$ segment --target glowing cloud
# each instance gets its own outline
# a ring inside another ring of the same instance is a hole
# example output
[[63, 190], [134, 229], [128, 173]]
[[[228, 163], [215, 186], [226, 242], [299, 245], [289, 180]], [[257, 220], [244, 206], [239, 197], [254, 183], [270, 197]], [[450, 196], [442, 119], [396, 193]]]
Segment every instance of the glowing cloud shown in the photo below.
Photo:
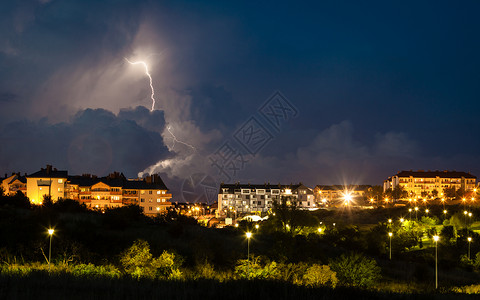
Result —
[[126, 61], [131, 64], [134, 65], [140, 64], [144, 66], [146, 75], [148, 76], [151, 90], [151, 94], [152, 104], [151, 111], [155, 110], [154, 109], [155, 105], [156, 102], [154, 97], [155, 93], [153, 85], [153, 82], [151, 74], [149, 73], [149, 69], [147, 63], [143, 61], [139, 61], [133, 62], [126, 58], [125, 59]]
[[195, 147], [185, 142], [178, 140], [174, 134], [173, 134], [171, 130], [171, 126], [167, 126], [166, 128], [168, 132], [169, 132], [172, 137], [173, 141], [172, 150], [175, 146], [175, 142], [176, 144], [177, 142], [189, 147], [195, 151], [196, 150]]

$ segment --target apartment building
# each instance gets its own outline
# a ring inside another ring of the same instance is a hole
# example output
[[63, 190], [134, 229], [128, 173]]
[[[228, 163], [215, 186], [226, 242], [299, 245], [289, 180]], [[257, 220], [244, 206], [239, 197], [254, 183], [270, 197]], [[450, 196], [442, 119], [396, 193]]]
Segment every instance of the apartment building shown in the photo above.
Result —
[[272, 210], [274, 201], [287, 201], [287, 203], [291, 203], [295, 202], [298, 208], [305, 209], [315, 208], [313, 190], [301, 184], [290, 185], [250, 184], [225, 184], [221, 183], [218, 196], [218, 211], [220, 215], [224, 215], [233, 213], [238, 214], [249, 214], [253, 213], [261, 215]]
[[466, 172], [452, 171], [425, 171], [421, 170], [415, 171], [409, 170], [411, 171], [401, 171], [384, 181], [384, 191], [390, 188], [393, 189], [399, 186], [406, 190], [409, 198], [419, 197], [436, 194], [441, 195], [445, 188], [463, 189], [467, 192], [473, 191], [477, 185], [476, 180], [477, 180], [476, 176]]
[[36, 204], [42, 204], [43, 200], [45, 196], [50, 196], [53, 201], [65, 198], [66, 186], [67, 186], [68, 172], [66, 171], [60, 171], [48, 164], [45, 169], [43, 168], [39, 171], [32, 174], [26, 176], [26, 196], [30, 199], [31, 203]]
[[[146, 216], [155, 216], [166, 212], [172, 205], [171, 201], [172, 195], [159, 175], [155, 174], [144, 178], [132, 179], [128, 179], [121, 173], [115, 172], [105, 177], [98, 177], [94, 175], [86, 174], [79, 176], [69, 176], [67, 171], [60, 171], [47, 164], [47, 168], [26, 176], [26, 194], [32, 204], [42, 204], [45, 195], [49, 195], [55, 201], [62, 199], [72, 199], [84, 204], [89, 208], [94, 209], [102, 210], [121, 207], [125, 205], [139, 205]], [[8, 182], [15, 178], [10, 178]]]
[[173, 205], [169, 200], [173, 197], [159, 175], [155, 174], [142, 179], [127, 179], [122, 173], [113, 173], [107, 176], [99, 178], [88, 174], [80, 176], [70, 176], [67, 184], [68, 188], [68, 198], [84, 203], [88, 208], [104, 210], [104, 209], [120, 207], [124, 205], [139, 205], [145, 214], [149, 216], [154, 216], [165, 212]]

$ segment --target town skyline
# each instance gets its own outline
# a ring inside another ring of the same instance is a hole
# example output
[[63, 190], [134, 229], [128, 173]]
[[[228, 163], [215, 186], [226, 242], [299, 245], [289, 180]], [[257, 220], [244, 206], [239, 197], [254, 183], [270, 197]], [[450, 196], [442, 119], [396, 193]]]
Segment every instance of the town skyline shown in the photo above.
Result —
[[[360, 184], [381, 182], [385, 177], [400, 170], [460, 170], [480, 175], [479, 139], [475, 136], [480, 129], [478, 93], [479, 41], [473, 38], [480, 22], [474, 13], [480, 4], [436, 3], [435, 8], [415, 2], [398, 4], [378, 2], [362, 5], [348, 1], [340, 3], [316, 3], [306, 6], [286, 2], [256, 5], [207, 2], [194, 4], [187, 1], [169, 4], [146, 1], [125, 1], [113, 7], [106, 1], [78, 4], [50, 0], [24, 4], [3, 4], [0, 49], [0, 119], [0, 174], [22, 171], [30, 173], [48, 163], [77, 174], [88, 173], [105, 174], [121, 170], [129, 177], [159, 172], [172, 189], [180, 190], [185, 181], [199, 174], [213, 177], [216, 182], [247, 181], [289, 182], [293, 179], [311, 185], [320, 182], [327, 184]], [[248, 130], [261, 134], [250, 137]]]

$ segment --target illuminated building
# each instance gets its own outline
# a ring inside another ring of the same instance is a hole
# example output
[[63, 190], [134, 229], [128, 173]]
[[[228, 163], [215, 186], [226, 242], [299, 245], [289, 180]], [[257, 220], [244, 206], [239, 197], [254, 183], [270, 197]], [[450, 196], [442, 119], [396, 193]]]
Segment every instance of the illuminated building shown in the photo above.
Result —
[[170, 200], [172, 196], [160, 177], [155, 174], [142, 179], [126, 179], [124, 175], [120, 173], [113, 173], [106, 177], [99, 178], [90, 175], [74, 176], [69, 176], [68, 185], [68, 198], [84, 203], [89, 208], [102, 210], [110, 208], [120, 207], [126, 205], [139, 205], [146, 216], [153, 216], [164, 213], [172, 206]]
[[79, 176], [69, 176], [67, 171], [59, 171], [49, 166], [46, 168], [27, 176], [26, 192], [27, 196], [33, 204], [41, 204], [45, 195], [50, 195], [54, 202], [60, 199], [71, 199], [79, 202], [85, 204], [88, 208], [102, 210], [121, 207], [125, 205], [139, 205], [146, 216], [155, 216], [166, 212], [172, 205], [170, 201], [172, 196], [159, 175], [155, 174], [141, 179], [128, 179], [121, 173], [115, 172], [105, 177], [98, 177], [90, 174], [86, 174]]
[[388, 189], [394, 189], [399, 186], [403, 188], [408, 193], [408, 197], [423, 197], [427, 195], [432, 196], [436, 190], [437, 195], [441, 195], [446, 188], [455, 188], [455, 190], [463, 189], [467, 192], [473, 191], [476, 186], [476, 176], [466, 172], [450, 171], [425, 171], [421, 170], [415, 171], [402, 171], [384, 181], [384, 192]]
[[301, 184], [292, 185], [248, 184], [225, 184], [221, 183], [218, 196], [218, 212], [222, 215], [234, 213], [241, 214], [253, 213], [258, 214], [266, 213], [272, 209], [274, 201], [287, 201], [287, 205], [291, 204], [295, 204], [298, 208], [303, 209], [315, 208], [313, 191], [309, 188]]
[[5, 195], [8, 195], [13, 196], [19, 191], [25, 194], [27, 189], [26, 186], [26, 177], [24, 176], [20, 176], [20, 174], [11, 174], [13, 175], [9, 176], [8, 177], [6, 173], [4, 179], [0, 179], [0, 184], [2, 188]]
[[48, 164], [45, 169], [43, 168], [39, 171], [32, 174], [26, 176], [27, 184], [27, 196], [33, 204], [41, 204], [45, 196], [50, 196], [53, 202], [54, 201], [65, 198], [65, 192], [68, 176], [68, 171], [60, 171]]
[[371, 187], [370, 185], [317, 185], [314, 190], [315, 201], [319, 207], [332, 205], [333, 206], [343, 204], [346, 195], [350, 195], [349, 196], [354, 204], [359, 205], [364, 204], [360, 200], [364, 198], [365, 194]]

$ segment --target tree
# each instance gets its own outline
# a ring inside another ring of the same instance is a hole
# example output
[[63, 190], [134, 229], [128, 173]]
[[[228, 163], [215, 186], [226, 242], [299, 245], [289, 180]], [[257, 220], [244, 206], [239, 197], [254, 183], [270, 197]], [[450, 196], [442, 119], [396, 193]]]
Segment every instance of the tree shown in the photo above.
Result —
[[318, 219], [314, 216], [306, 211], [298, 209], [295, 197], [289, 196], [285, 196], [281, 198], [281, 201], [273, 201], [273, 209], [274, 215], [273, 220], [277, 225], [281, 227], [283, 231], [289, 233], [293, 235], [297, 234], [302, 228], [310, 226], [314, 226], [318, 225]]
[[383, 198], [383, 187], [378, 185], [376, 185], [367, 189], [367, 190], [365, 193], [365, 198], [368, 202], [369, 199], [373, 199], [376, 201], [377, 201]]
[[445, 196], [446, 197], [452, 199], [456, 197], [456, 191], [455, 187], [451, 186], [453, 187], [447, 187], [443, 189], [443, 193]]
[[442, 244], [444, 244], [449, 245], [453, 243], [455, 238], [455, 231], [454, 226], [443, 226], [443, 227], [440, 232], [440, 240]]
[[156, 269], [152, 255], [150, 252], [150, 247], [147, 241], [141, 240], [136, 240], [132, 246], [124, 251], [121, 255], [120, 261], [126, 273], [133, 277], [138, 279], [143, 277], [154, 278], [156, 273]]
[[393, 199], [393, 200], [397, 200], [406, 198], [408, 197], [408, 193], [403, 186], [397, 185], [392, 191], [391, 195]]
[[438, 190], [434, 189], [431, 194], [432, 194], [433, 198], [437, 198], [439, 193], [438, 194]]
[[330, 262], [330, 266], [333, 271], [335, 271], [340, 283], [347, 286], [366, 287], [372, 286], [374, 284], [381, 278], [380, 271], [381, 271], [375, 260], [358, 253], [352, 253], [347, 255], [343, 254], [338, 258]]

